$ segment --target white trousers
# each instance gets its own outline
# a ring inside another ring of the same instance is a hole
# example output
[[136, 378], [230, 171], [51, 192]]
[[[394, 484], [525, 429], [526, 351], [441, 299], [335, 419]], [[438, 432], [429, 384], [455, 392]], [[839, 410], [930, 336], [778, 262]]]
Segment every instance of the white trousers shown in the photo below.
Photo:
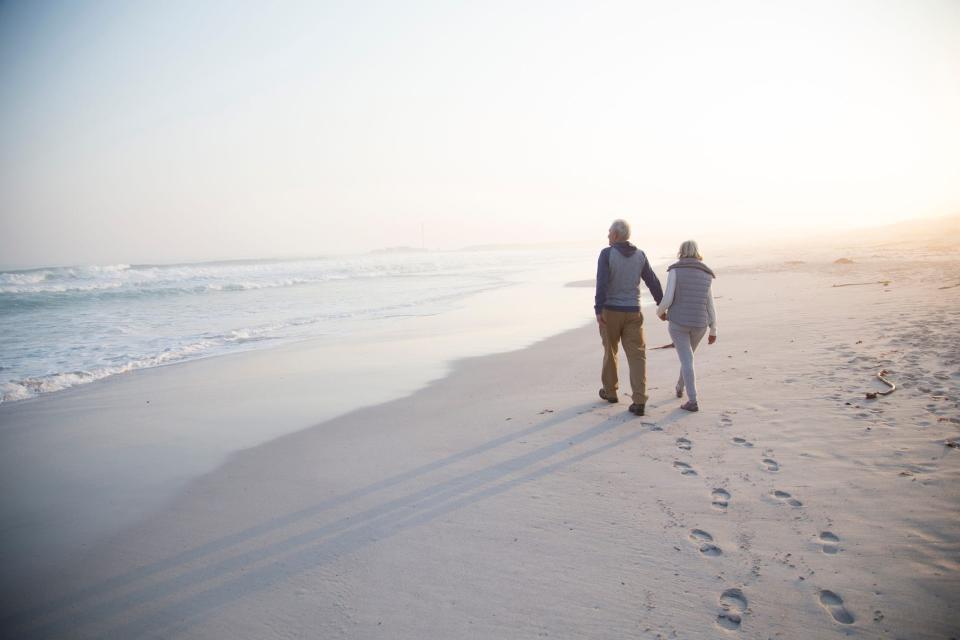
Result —
[[685, 387], [690, 401], [696, 403], [697, 399], [696, 378], [694, 362], [694, 352], [707, 331], [707, 327], [692, 327], [681, 325], [671, 321], [668, 326], [668, 330], [676, 349], [680, 362], [681, 370], [676, 389], [681, 394]]

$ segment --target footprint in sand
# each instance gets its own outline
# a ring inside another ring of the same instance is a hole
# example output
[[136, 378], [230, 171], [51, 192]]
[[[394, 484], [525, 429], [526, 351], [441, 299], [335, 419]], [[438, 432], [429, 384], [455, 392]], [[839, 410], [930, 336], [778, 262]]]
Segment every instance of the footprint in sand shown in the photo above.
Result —
[[795, 498], [793, 498], [791, 494], [787, 492], [779, 490], [772, 491], [772, 496], [777, 499], [785, 502], [791, 506], [799, 508], [803, 506], [803, 503]]
[[748, 441], [742, 437], [735, 437], [731, 439], [733, 443], [739, 446], [748, 447], [754, 447], [753, 443]]
[[742, 617], [745, 613], [748, 605], [747, 599], [740, 589], [732, 588], [724, 591], [720, 596], [719, 603], [721, 610], [717, 617], [717, 624], [721, 627], [728, 630], [739, 630], [742, 621]]
[[731, 494], [727, 490], [720, 488], [716, 488], [711, 492], [712, 505], [713, 507], [724, 511], [728, 506], [729, 502], [731, 498]]
[[707, 532], [700, 529], [692, 529], [689, 535], [690, 540], [699, 545], [699, 551], [704, 555], [712, 557], [722, 555], [721, 549], [713, 543], [713, 536]]
[[843, 624], [852, 624], [854, 621], [854, 616], [846, 608], [841, 597], [832, 591], [826, 590], [822, 590], [819, 594], [819, 602], [831, 615], [836, 622]]
[[686, 450], [690, 450], [692, 447], [692, 442], [685, 437], [681, 437], [676, 440], [677, 446], [681, 449]]
[[828, 554], [838, 554], [840, 538], [833, 533], [829, 531], [820, 532], [819, 540], [822, 544], [822, 552]]
[[771, 458], [763, 458], [762, 462], [764, 470], [770, 472], [778, 472], [780, 469], [779, 463], [775, 460]]
[[720, 427], [729, 427], [733, 422], [732, 418], [725, 411], [720, 418]]
[[698, 475], [696, 471], [688, 464], [680, 461], [675, 461], [673, 464], [674, 468], [681, 472], [683, 475], [694, 476]]

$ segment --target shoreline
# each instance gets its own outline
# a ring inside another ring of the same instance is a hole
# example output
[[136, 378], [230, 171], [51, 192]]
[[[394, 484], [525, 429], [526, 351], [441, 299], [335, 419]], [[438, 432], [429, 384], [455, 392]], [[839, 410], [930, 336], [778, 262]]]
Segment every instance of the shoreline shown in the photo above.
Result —
[[[449, 312], [465, 305], [482, 305], [483, 293], [577, 270], [578, 258], [566, 254], [548, 257], [511, 254], [501, 260], [450, 259], [449, 263], [370, 259], [320, 267], [287, 262], [267, 271], [223, 269], [209, 273], [197, 268], [159, 274], [147, 269], [130, 276], [127, 271], [101, 267], [80, 268], [82, 274], [59, 273], [52, 284], [45, 279], [1, 286], [0, 299], [10, 326], [7, 359], [0, 371], [0, 405], [42, 396], [124, 373], [219, 355], [283, 346], [317, 338], [386, 333], [419, 317]], [[79, 315], [76, 331], [73, 314]]]
[[[587, 303], [579, 300], [579, 292], [564, 289], [556, 269], [534, 269], [511, 285], [472, 296], [442, 314], [381, 321], [367, 326], [364, 335], [314, 337], [267, 347], [217, 355], [136, 370], [0, 406], [0, 481], [13, 489], [0, 495], [0, 512], [9, 523], [0, 557], [8, 573], [6, 583], [15, 585], [32, 574], [52, 571], [80, 551], [149, 517], [197, 479], [216, 470], [233, 455], [367, 407], [406, 397], [446, 376], [457, 362], [475, 357], [520, 349], [550, 337], [545, 331], [565, 330], [563, 317]], [[514, 309], [531, 309], [546, 285], [560, 299], [544, 308], [558, 312], [542, 326], [537, 325], [537, 313], [512, 327], [508, 322]]]
[[[276, 338], [277, 342], [257, 346], [256, 341], [232, 351], [184, 357], [184, 359], [143, 366], [136, 366], [124, 371], [112, 372], [105, 375], [50, 391], [43, 391], [31, 396], [0, 402], [0, 407], [39, 401], [62, 394], [84, 389], [89, 385], [101, 384], [129, 374], [227, 356], [240, 356], [247, 353], [262, 351], [287, 350], [300, 347], [307, 348], [333, 340], [347, 340], [368, 337], [378, 339], [391, 333], [384, 325], [398, 319], [402, 322], [422, 322], [431, 315], [449, 315], [457, 320], [456, 310], [471, 305], [471, 301], [477, 299], [481, 300], [499, 288], [508, 288], [531, 283], [516, 278], [523, 275], [552, 273], [557, 267], [545, 267], [541, 265], [508, 277], [501, 286], [477, 293], [467, 294], [452, 307], [434, 314], [414, 314], [407, 316], [402, 314], [363, 320], [367, 326], [367, 336], [342, 335], [337, 333], [304, 337]], [[808, 269], [818, 266], [823, 266], [830, 262], [826, 257], [838, 254], [836, 250], [820, 248], [810, 261], [793, 261], [785, 259], [796, 254], [794, 249], [783, 254], [780, 261], [766, 262], [721, 250], [718, 265], [726, 273], [754, 273], [762, 269], [794, 270], [798, 267]], [[555, 278], [552, 284], [566, 288], [592, 288], [594, 283], [592, 279], [565, 280], [561, 278]], [[568, 322], [567, 327], [559, 326], [553, 331], [540, 332], [532, 339], [541, 339], [570, 327]], [[483, 353], [490, 353], [515, 348], [517, 344], [509, 344], [505, 347], [492, 345]], [[661, 270], [671, 262], [670, 258], [660, 255], [656, 262]], [[923, 257], [927, 261], [938, 258], [938, 251], [924, 253]], [[568, 279], [575, 272], [566, 264], [562, 269]], [[868, 262], [876, 258], [886, 259], [879, 255], [868, 255]], [[227, 263], [259, 262], [244, 260], [234, 260]], [[648, 296], [644, 307], [652, 306]], [[941, 255], [941, 259], [949, 259], [950, 255]], [[411, 326], [410, 331], [417, 332]], [[64, 373], [58, 375], [74, 375]]]

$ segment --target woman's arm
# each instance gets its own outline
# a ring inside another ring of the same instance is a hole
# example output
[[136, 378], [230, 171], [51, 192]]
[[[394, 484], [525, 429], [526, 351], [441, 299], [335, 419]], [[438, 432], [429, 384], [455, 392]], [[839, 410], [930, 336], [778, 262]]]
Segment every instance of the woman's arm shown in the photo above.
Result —
[[668, 280], [666, 290], [663, 295], [662, 299], [657, 308], [657, 315], [662, 317], [667, 312], [673, 301], [676, 289], [676, 272], [672, 270], [668, 272]]
[[708, 317], [709, 335], [715, 337], [717, 334], [717, 316], [711, 287], [707, 292], [707, 307]]

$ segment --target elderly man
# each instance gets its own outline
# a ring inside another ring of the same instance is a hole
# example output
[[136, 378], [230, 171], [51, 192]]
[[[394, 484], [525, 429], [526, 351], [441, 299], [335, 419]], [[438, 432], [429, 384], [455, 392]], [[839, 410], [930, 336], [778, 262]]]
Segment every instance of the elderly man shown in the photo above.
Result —
[[603, 364], [601, 378], [603, 386], [599, 391], [600, 398], [612, 403], [618, 402], [618, 345], [622, 342], [629, 368], [633, 401], [628, 411], [643, 417], [646, 403], [646, 358], [643, 331], [643, 317], [640, 311], [640, 281], [644, 282], [658, 305], [661, 301], [663, 294], [660, 282], [650, 266], [645, 254], [629, 242], [630, 226], [625, 220], [617, 219], [611, 224], [608, 234], [609, 246], [601, 251], [598, 262], [596, 286], [595, 311], [604, 350]]

